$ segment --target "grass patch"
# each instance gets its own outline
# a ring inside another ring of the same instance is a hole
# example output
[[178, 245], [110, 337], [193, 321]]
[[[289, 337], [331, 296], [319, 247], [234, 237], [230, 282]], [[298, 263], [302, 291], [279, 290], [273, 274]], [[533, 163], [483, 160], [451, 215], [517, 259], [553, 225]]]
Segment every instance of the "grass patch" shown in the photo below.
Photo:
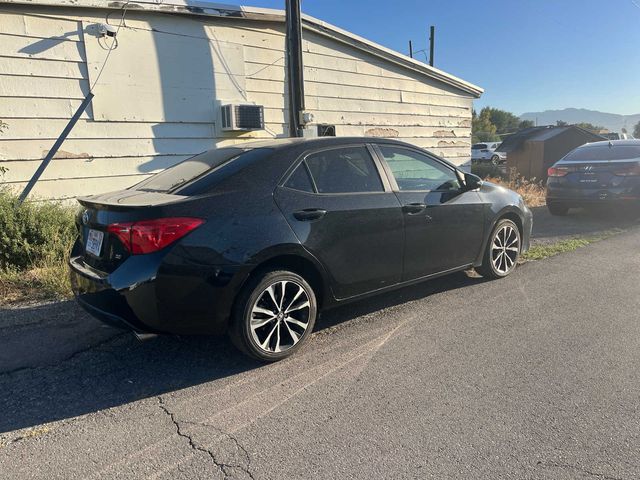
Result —
[[554, 243], [535, 245], [530, 248], [530, 250], [521, 256], [521, 261], [533, 261], [548, 258], [563, 253], [571, 252], [589, 245], [590, 244], [604, 240], [625, 231], [622, 229], [616, 229], [603, 232], [594, 236], [573, 238], [559, 241]]
[[28, 202], [18, 206], [16, 195], [5, 189], [0, 189], [0, 275], [0, 306], [26, 300], [40, 300], [52, 298], [65, 298], [71, 295], [67, 266], [70, 251], [77, 234], [74, 220], [76, 209], [53, 202]]
[[534, 246], [526, 253], [522, 255], [522, 259], [526, 261], [545, 259], [559, 254], [573, 251], [586, 246], [591, 243], [588, 239], [579, 238], [566, 240], [546, 245], [538, 245]]

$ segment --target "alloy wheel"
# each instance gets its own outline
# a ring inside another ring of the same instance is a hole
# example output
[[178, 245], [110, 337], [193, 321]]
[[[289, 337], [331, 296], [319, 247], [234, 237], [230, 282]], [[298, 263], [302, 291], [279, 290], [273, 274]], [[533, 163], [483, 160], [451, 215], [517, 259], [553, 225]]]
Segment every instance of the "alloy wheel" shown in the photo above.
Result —
[[504, 225], [495, 233], [492, 244], [491, 251], [491, 261], [495, 270], [502, 275], [506, 274], [515, 267], [520, 251], [520, 241], [519, 234], [512, 225]]
[[295, 346], [301, 339], [309, 326], [311, 306], [309, 296], [304, 287], [293, 281], [279, 281], [267, 287], [258, 297], [251, 309], [250, 327], [252, 339], [258, 347], [265, 352], [272, 353], [284, 352]]

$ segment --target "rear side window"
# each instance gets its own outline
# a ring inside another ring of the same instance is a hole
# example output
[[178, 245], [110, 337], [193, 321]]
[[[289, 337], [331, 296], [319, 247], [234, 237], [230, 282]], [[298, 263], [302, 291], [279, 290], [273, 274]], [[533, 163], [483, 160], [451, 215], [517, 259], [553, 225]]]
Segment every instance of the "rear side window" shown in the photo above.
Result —
[[366, 147], [347, 147], [328, 150], [308, 155], [305, 161], [314, 180], [318, 193], [352, 193], [383, 192], [384, 188], [373, 160]]
[[205, 175], [215, 174], [221, 178], [227, 175], [235, 173], [236, 169], [253, 160], [259, 158], [262, 152], [269, 152], [270, 148], [250, 148], [226, 147], [208, 151], [191, 157], [147, 179], [133, 187], [136, 190], [171, 193], [176, 191], [193, 181]]
[[616, 160], [631, 160], [640, 159], [640, 145], [615, 145], [611, 147], [604, 145], [586, 146], [577, 148], [568, 154], [563, 160], [579, 162], [584, 161], [599, 161]]
[[285, 187], [300, 191], [313, 193], [314, 189], [306, 166], [303, 162], [297, 167], [293, 173], [289, 178], [285, 184]]

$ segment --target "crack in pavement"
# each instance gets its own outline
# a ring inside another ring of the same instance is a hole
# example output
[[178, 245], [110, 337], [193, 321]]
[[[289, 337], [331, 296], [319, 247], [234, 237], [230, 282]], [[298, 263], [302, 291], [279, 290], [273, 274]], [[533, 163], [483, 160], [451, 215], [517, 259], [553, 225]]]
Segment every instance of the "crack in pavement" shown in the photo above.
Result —
[[538, 461], [536, 465], [548, 468], [559, 468], [571, 470], [575, 470], [583, 473], [587, 475], [597, 477], [606, 480], [625, 480], [621, 477], [615, 477], [602, 473], [594, 472], [586, 469], [577, 465], [565, 464], [554, 462], [546, 462]]
[[[251, 479], [255, 480], [255, 478], [250, 470], [251, 464], [251, 459], [249, 454], [245, 447], [233, 436], [210, 424], [187, 421], [178, 421], [174, 413], [167, 407], [162, 396], [157, 397], [159, 408], [168, 416], [175, 427], [177, 435], [186, 439], [193, 450], [205, 453], [210, 457], [214, 464], [223, 474], [225, 479], [229, 478], [233, 478], [233, 470], [237, 469], [248, 476]], [[182, 427], [182, 424], [200, 426], [213, 429], [219, 433], [221, 437], [229, 438], [236, 446], [239, 451], [242, 451], [246, 459], [246, 465], [234, 464], [226, 463], [218, 459], [215, 453], [209, 448], [199, 445], [193, 438], [193, 436], [185, 432]]]
[[30, 371], [36, 371], [42, 369], [49, 369], [58, 367], [67, 362], [71, 361], [81, 354], [89, 352], [93, 350], [97, 350], [101, 347], [111, 342], [118, 340], [128, 334], [130, 332], [121, 332], [98, 343], [86, 347], [73, 353], [67, 357], [60, 360], [55, 363], [36, 366], [21, 367], [3, 372], [0, 372], [0, 377], [7, 377], [19, 373]]

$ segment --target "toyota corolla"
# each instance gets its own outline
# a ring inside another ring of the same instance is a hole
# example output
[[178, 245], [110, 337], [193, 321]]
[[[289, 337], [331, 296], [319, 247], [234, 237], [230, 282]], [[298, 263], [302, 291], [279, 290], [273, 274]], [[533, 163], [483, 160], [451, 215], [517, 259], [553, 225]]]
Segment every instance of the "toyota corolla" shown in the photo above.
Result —
[[325, 138], [310, 140], [278, 140], [221, 148], [194, 156], [126, 190], [79, 199], [83, 209], [78, 216], [79, 237], [71, 253], [71, 281], [78, 302], [96, 318], [141, 333], [174, 334], [214, 334], [228, 332], [234, 344], [245, 353], [264, 361], [276, 361], [294, 353], [310, 336], [319, 311], [343, 303], [472, 267], [485, 277], [497, 280], [514, 272], [520, 254], [528, 249], [533, 215], [518, 194], [464, 173], [443, 159], [414, 146], [393, 140], [365, 138]]

